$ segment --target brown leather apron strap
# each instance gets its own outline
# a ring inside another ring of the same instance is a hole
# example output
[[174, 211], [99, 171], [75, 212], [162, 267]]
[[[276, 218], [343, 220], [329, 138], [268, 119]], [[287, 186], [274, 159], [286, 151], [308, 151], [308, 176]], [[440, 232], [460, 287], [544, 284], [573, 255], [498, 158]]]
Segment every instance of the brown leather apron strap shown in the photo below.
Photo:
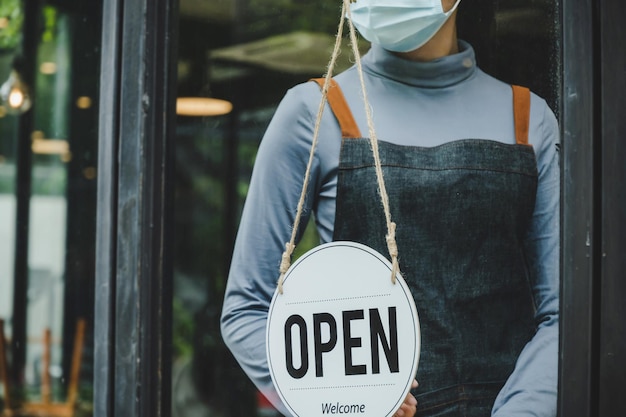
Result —
[[[335, 80], [331, 78], [327, 96], [327, 99], [331, 109], [339, 123], [342, 134], [342, 138], [358, 138], [362, 137], [359, 129], [354, 119], [351, 111], [339, 86]], [[324, 84], [324, 78], [315, 78], [311, 81], [315, 81], [322, 89]]]
[[516, 143], [525, 145], [529, 144], [528, 140], [530, 116], [530, 89], [516, 85], [512, 85], [513, 95], [514, 118]]
[[[362, 136], [343, 94], [339, 86], [335, 80], [331, 79], [327, 97], [330, 107], [338, 121], [342, 132], [342, 138], [360, 138]], [[512, 85], [513, 95], [514, 117], [516, 143], [527, 145], [529, 144], [528, 140], [530, 116], [530, 90], [524, 87]], [[315, 78], [311, 80], [314, 81], [322, 88], [324, 83], [324, 78]]]

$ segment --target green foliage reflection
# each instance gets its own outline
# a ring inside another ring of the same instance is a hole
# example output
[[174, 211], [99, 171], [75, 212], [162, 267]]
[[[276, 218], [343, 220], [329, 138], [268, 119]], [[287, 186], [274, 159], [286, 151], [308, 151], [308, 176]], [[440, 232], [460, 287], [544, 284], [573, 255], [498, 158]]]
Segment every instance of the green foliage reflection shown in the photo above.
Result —
[[2, 0], [0, 3], [0, 50], [11, 50], [15, 48], [19, 45], [21, 38], [21, 31], [24, 18], [22, 4], [21, 0]]

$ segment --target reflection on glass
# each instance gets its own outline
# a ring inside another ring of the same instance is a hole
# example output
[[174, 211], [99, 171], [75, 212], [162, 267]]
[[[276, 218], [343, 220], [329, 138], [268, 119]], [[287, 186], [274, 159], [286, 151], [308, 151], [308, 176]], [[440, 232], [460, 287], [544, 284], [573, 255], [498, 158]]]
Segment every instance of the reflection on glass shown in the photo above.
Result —
[[[9, 316], [12, 309], [12, 300], [13, 288], [12, 281], [7, 278], [13, 276], [13, 268], [14, 248], [10, 242], [14, 242], [15, 227], [11, 219], [15, 219], [15, 145], [13, 139], [16, 134], [17, 124], [15, 119], [7, 116], [7, 108], [0, 105], [0, 318]], [[7, 0], [0, 3], [0, 85], [6, 82], [11, 75], [15, 50], [19, 43], [23, 16], [20, 0]]]
[[[97, 110], [94, 105], [98, 92], [101, 6], [100, 1], [90, 2], [89, 7], [49, 1], [24, 3], [20, 0], [3, 0], [0, 4], [0, 116], [0, 313], [6, 345], [0, 351], [0, 364], [5, 358], [8, 365], [0, 385], [9, 389], [0, 390], [0, 411], [11, 415], [68, 416], [87, 416], [92, 414], [92, 402], [93, 300], [96, 190]], [[32, 51], [21, 47], [24, 37], [34, 38]], [[17, 256], [18, 242], [28, 242], [22, 256]], [[25, 264], [24, 274], [19, 272], [18, 264]], [[24, 74], [32, 74], [32, 78], [18, 79]]]
[[29, 110], [32, 105], [29, 86], [23, 81], [21, 75], [16, 70], [12, 70], [8, 79], [0, 87], [0, 103], [6, 108], [8, 113], [13, 114], [21, 114]]
[[0, 318], [6, 318], [10, 316], [12, 309], [13, 282], [10, 278], [13, 274], [14, 249], [12, 244], [15, 240], [15, 227], [14, 222], [16, 205], [15, 190], [15, 152], [12, 138], [15, 134], [16, 124], [14, 118], [4, 115], [0, 120]]
[[[242, 206], [259, 142], [280, 99], [289, 87], [324, 72], [333, 42], [339, 10], [336, 1], [327, 0], [310, 4], [291, 2], [197, 2], [182, 0], [180, 4], [181, 15], [178, 72], [178, 97], [228, 100], [232, 106], [226, 114], [201, 117], [179, 114], [176, 133], [176, 175], [174, 333], [172, 416], [274, 416], [278, 413], [256, 390], [223, 344], [219, 330], [219, 317], [232, 248]], [[308, 228], [306, 237], [298, 249], [303, 250], [317, 243], [315, 228]], [[347, 52], [340, 63], [342, 69], [351, 65]]]
[[193, 116], [197, 117], [208, 116], [219, 116], [227, 114], [232, 111], [232, 105], [229, 101], [213, 98], [191, 97], [178, 97], [176, 104], [176, 113], [180, 116]]
[[[174, 307], [173, 340], [174, 347], [172, 397], [172, 417], [239, 416], [276, 416], [276, 411], [255, 389], [223, 344], [219, 331], [219, 317], [235, 234], [259, 142], [281, 98], [293, 85], [324, 74], [334, 40], [341, 4], [336, 0], [323, 0], [312, 2], [286, 0], [197, 2], [192, 0], [180, 0], [178, 97], [218, 98], [232, 102], [232, 110], [226, 115], [197, 117], [178, 115], [176, 132], [176, 183]], [[522, 0], [506, 2], [481, 0], [475, 3], [462, 3], [464, 20], [459, 23], [460, 36], [474, 44], [482, 68], [501, 78], [530, 86], [550, 101], [554, 110], [556, 101], [558, 54], [556, 13], [558, 4], [545, 0], [530, 3]], [[314, 229], [310, 226], [297, 250], [301, 252], [318, 243]], [[336, 73], [352, 65], [349, 48], [345, 45]], [[359, 45], [364, 53], [368, 44]]]

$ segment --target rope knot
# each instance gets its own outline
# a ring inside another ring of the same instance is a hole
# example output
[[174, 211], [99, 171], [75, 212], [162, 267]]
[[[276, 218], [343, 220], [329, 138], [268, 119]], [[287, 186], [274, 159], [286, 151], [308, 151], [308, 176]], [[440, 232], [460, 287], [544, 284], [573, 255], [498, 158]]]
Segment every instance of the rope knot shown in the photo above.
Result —
[[388, 233], [386, 236], [386, 240], [389, 253], [392, 258], [397, 258], [398, 254], [398, 251], [395, 232], [396, 232], [396, 222], [390, 222], [388, 229]]
[[282, 294], [283, 292], [283, 285], [284, 277], [291, 265], [291, 256], [295, 248], [294, 244], [288, 241], [285, 245], [285, 250], [282, 255], [279, 271], [280, 273], [279, 279], [277, 283], [279, 293]]
[[396, 222], [389, 222], [388, 227], [388, 233], [386, 236], [386, 240], [389, 253], [392, 263], [392, 274], [391, 279], [393, 284], [397, 283], [396, 282], [396, 274], [399, 274], [398, 251], [395, 234], [396, 230]]

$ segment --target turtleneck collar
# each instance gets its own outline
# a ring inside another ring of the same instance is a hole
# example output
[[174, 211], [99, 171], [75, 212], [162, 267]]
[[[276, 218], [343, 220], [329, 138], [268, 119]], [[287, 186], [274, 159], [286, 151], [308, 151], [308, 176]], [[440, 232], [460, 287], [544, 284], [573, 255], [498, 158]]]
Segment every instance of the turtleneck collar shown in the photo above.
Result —
[[363, 56], [362, 62], [364, 71], [413, 86], [425, 88], [442, 88], [457, 84], [467, 79], [476, 72], [476, 62], [473, 48], [465, 41], [459, 40], [459, 52], [455, 54], [425, 62], [408, 60], [400, 57], [373, 43], [369, 52]]

